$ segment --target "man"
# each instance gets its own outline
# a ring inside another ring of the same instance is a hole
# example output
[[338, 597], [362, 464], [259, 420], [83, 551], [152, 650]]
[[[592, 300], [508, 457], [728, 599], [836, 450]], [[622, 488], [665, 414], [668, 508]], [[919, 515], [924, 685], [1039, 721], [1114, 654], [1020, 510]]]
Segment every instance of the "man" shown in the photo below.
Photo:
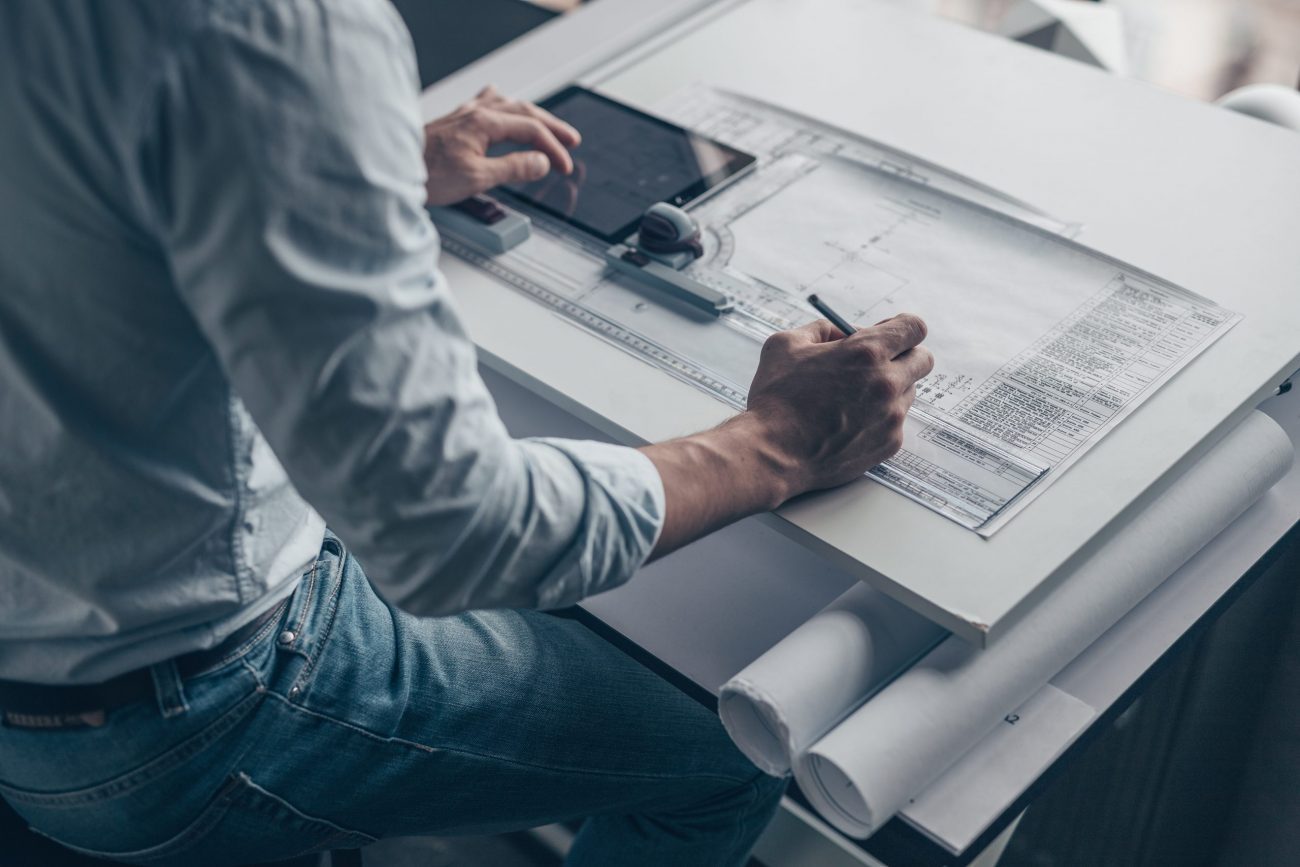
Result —
[[[509, 182], [568, 172], [579, 133], [537, 108], [486, 91], [460, 111], [421, 129], [410, 40], [385, 0], [48, 0], [0, 5], [0, 635], [0, 794], [38, 831], [81, 851], [135, 863], [202, 865], [269, 861], [392, 835], [489, 833], [589, 815], [569, 857], [572, 865], [739, 865], [776, 806], [783, 782], [757, 773], [729, 743], [714, 717], [573, 623], [528, 609], [559, 607], [626, 581], [643, 561], [803, 492], [845, 483], [897, 449], [914, 382], [931, 369], [921, 321], [904, 315], [843, 340], [825, 321], [774, 337], [765, 345], [746, 411], [715, 430], [638, 450], [591, 443], [511, 440], [498, 419], [437, 264], [437, 238], [422, 209]], [[489, 159], [488, 144], [508, 138], [532, 149]]]

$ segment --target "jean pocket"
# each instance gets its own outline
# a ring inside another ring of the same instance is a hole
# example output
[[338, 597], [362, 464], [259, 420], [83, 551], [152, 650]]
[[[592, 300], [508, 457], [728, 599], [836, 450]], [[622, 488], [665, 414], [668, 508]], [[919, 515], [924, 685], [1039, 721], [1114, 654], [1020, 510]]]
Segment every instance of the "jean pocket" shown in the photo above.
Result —
[[67, 847], [90, 856], [141, 865], [189, 867], [212, 867], [286, 860], [317, 851], [346, 848], [359, 848], [375, 841], [375, 837], [305, 813], [280, 796], [258, 785], [246, 773], [238, 772], [229, 777], [216, 795], [189, 825], [166, 841], [151, 847], [132, 851], [104, 851], [75, 847]]
[[152, 738], [167, 745], [163, 751], [140, 761], [91, 786], [55, 791], [39, 791], [28, 788], [30, 778], [17, 785], [13, 780], [0, 781], [0, 794], [19, 811], [66, 813], [70, 809], [95, 809], [107, 802], [130, 797], [139, 790], [205, 754], [242, 725], [264, 700], [264, 694], [251, 688], [251, 677], [248, 685], [236, 684], [245, 693], [208, 722], [196, 715], [195, 721], [203, 724], [178, 739], [171, 731], [177, 725], [133, 725], [113, 719], [103, 729], [79, 729], [72, 732], [48, 732], [20, 733], [26, 736], [9, 746], [11, 750], [42, 750], [26, 770], [28, 777], [48, 777], [55, 774], [60, 765], [75, 767], [92, 762], [97, 754], [132, 755], [136, 745], [148, 745]]

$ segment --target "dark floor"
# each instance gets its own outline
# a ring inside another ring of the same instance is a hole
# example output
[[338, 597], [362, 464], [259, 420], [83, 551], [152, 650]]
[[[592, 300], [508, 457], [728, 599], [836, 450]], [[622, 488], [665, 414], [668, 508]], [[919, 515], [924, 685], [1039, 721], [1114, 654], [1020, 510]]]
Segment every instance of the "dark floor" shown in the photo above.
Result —
[[382, 841], [362, 850], [363, 864], [367, 867], [558, 867], [561, 859], [525, 835], [505, 835], [494, 837], [424, 838], [402, 838]]

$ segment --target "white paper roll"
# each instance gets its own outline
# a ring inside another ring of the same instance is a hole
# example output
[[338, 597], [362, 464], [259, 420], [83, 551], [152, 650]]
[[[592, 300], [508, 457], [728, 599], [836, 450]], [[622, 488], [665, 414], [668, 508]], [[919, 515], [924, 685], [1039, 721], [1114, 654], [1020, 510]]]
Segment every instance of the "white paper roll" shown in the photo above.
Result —
[[951, 637], [797, 758], [794, 772], [803, 792], [827, 820], [847, 834], [861, 838], [871, 834], [992, 730], [1003, 716], [1023, 703], [1280, 479], [1290, 467], [1294, 451], [1288, 437], [1271, 419], [1256, 411], [1228, 435], [1055, 588], [1033, 611], [985, 650]]
[[722, 686], [719, 698], [719, 714], [727, 731], [742, 752], [762, 770], [777, 777], [791, 771], [792, 760], [865, 700], [888, 678], [932, 649], [947, 634], [940, 627], [867, 585], [859, 585], [846, 592]]

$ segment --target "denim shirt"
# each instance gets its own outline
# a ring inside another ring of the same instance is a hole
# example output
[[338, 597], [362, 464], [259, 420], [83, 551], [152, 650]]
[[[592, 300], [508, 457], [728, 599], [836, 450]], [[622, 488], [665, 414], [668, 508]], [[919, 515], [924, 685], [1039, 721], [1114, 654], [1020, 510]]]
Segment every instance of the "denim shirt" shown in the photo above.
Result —
[[425, 175], [414, 54], [398, 14], [381, 0], [24, 0], [0, 5], [0, 678], [49, 683], [93, 682], [215, 643], [286, 596], [318, 552], [326, 523], [349, 545], [385, 598], [418, 614], [439, 615], [477, 607], [564, 605], [627, 580], [655, 544], [665, 504], [654, 466], [637, 451], [597, 443], [511, 439], [477, 373], [475, 353], [437, 266], [438, 241], [423, 209]]

